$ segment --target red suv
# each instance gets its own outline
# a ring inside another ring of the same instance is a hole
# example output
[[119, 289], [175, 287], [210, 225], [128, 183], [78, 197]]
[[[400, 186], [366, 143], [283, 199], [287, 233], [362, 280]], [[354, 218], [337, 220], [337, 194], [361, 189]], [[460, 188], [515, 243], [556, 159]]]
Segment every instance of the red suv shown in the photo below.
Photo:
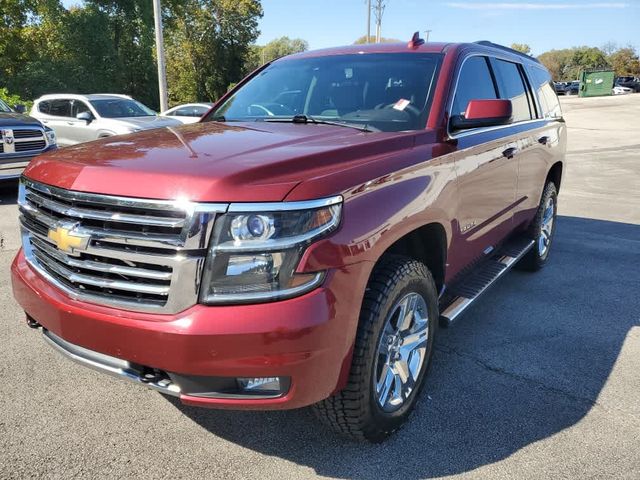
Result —
[[408, 44], [361, 45], [297, 54], [272, 62], [253, 73], [217, 103], [201, 123], [90, 142], [37, 157], [23, 174], [19, 197], [23, 245], [12, 266], [13, 289], [30, 326], [41, 329], [46, 340], [65, 355], [88, 366], [143, 385], [195, 406], [240, 409], [287, 409], [315, 404], [316, 412], [342, 434], [379, 442], [405, 422], [424, 387], [438, 326], [447, 326], [514, 264], [535, 271], [546, 264], [554, 235], [557, 199], [563, 172], [566, 130], [550, 75], [535, 59], [487, 42], [464, 44], [425, 43], [416, 37]]

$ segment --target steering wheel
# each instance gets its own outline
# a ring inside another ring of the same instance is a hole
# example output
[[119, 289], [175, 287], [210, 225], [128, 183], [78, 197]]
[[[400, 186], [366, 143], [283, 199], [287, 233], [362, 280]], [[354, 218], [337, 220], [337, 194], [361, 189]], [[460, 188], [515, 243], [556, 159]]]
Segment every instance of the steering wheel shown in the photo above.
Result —
[[265, 112], [267, 116], [275, 116], [275, 114], [270, 110], [262, 105], [258, 104], [251, 104], [249, 107], [249, 109], [254, 108], [256, 108]]
[[287, 115], [293, 115], [295, 112], [290, 108], [283, 104], [277, 103], [268, 103], [267, 106], [260, 104], [251, 104], [249, 107], [249, 112], [253, 107], [263, 112], [268, 116]]

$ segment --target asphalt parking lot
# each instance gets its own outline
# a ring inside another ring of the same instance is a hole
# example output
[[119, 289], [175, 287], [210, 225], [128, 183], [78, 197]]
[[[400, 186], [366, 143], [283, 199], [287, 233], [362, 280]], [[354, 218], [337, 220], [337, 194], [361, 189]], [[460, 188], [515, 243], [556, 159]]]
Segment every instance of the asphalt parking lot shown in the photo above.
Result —
[[317, 476], [346, 479], [417, 478], [455, 476], [471, 478], [640, 478], [640, 206], [640, 94], [622, 97], [584, 99], [562, 98], [570, 133], [567, 170], [560, 197], [560, 213], [556, 241], [548, 268], [536, 274], [512, 272], [490, 291], [454, 328], [440, 332], [429, 382], [409, 425], [382, 446], [347, 442], [318, 426], [308, 410], [269, 413], [213, 411], [185, 407], [163, 396], [99, 374], [69, 362], [43, 343], [39, 333], [26, 328], [23, 314], [12, 298], [8, 270], [19, 245], [14, 183], [0, 189], [0, 381], [0, 477], [101, 478], [266, 478], [291, 479]]

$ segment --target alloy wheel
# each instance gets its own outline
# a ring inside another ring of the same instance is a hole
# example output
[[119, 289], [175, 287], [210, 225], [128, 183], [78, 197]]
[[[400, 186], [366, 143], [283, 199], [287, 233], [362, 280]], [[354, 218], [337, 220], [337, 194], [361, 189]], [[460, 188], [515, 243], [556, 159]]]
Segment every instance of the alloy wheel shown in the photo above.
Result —
[[374, 371], [375, 392], [378, 403], [382, 410], [389, 413], [398, 410], [409, 397], [415, 388], [427, 356], [427, 344], [429, 332], [429, 322], [427, 306], [422, 295], [413, 292], [404, 296], [394, 305], [386, 319], [378, 344], [377, 355]]

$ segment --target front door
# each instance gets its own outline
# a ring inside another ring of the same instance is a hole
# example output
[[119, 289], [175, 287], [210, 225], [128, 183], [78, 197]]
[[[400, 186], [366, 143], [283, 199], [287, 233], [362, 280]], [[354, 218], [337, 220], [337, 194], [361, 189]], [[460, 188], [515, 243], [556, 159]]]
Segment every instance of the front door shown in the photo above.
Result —
[[[518, 171], [517, 156], [519, 146], [517, 140], [510, 139], [503, 128], [479, 129], [451, 132], [452, 141], [456, 146], [455, 159], [459, 190], [457, 223], [452, 228], [457, 229], [456, 254], [462, 266], [491, 251], [512, 229], [513, 209], [516, 199]], [[483, 56], [473, 56], [467, 58], [463, 63], [458, 80], [450, 115], [464, 114], [469, 101], [483, 99], [498, 99], [500, 95], [490, 66], [489, 59]]]

